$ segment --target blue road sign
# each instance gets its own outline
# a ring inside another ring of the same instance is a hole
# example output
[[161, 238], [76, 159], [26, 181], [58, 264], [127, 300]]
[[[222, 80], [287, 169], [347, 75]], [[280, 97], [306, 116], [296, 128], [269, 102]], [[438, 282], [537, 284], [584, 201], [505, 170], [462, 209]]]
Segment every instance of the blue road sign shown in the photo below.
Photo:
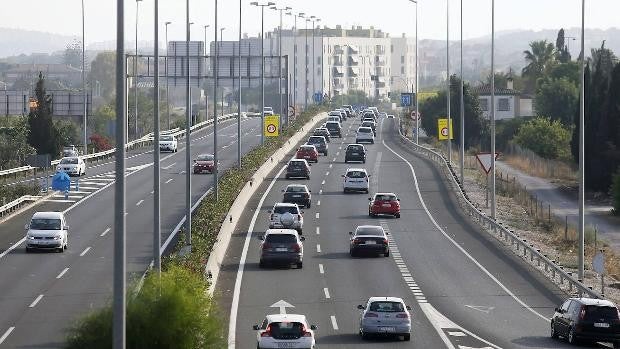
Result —
[[323, 94], [321, 92], [317, 92], [313, 94], [313, 99], [315, 103], [321, 103], [323, 100]]
[[411, 93], [401, 93], [401, 106], [404, 107], [408, 107], [412, 106], [413, 96], [413, 94]]
[[52, 189], [55, 190], [62, 191], [66, 191], [70, 190], [71, 181], [68, 175], [64, 172], [57, 172], [52, 178]]

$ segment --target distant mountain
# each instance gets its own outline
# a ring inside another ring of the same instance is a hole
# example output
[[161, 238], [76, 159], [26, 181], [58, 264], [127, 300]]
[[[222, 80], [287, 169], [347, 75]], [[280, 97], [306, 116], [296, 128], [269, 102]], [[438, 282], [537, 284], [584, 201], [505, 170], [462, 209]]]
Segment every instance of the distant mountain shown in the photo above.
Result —
[[69, 43], [72, 42], [75, 37], [37, 31], [32, 31], [20, 29], [0, 28], [0, 57], [18, 56], [23, 54], [28, 55], [35, 53], [44, 53], [46, 54], [64, 50]]

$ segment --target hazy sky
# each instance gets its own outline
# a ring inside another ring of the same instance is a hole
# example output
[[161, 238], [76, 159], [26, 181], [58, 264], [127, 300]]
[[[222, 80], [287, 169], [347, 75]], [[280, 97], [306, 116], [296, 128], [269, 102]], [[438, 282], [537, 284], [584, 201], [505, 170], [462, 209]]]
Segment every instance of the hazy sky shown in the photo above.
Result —
[[[338, 24], [348, 27], [353, 25], [374, 26], [397, 36], [414, 33], [414, 4], [407, 0], [283, 0], [275, 2], [280, 6], [291, 6], [295, 12], [304, 12], [322, 19], [321, 23], [331, 26]], [[43, 31], [76, 36], [81, 35], [80, 0], [2, 0], [2, 11], [0, 15], [0, 26]], [[580, 26], [580, 0], [496, 0], [496, 30], [527, 29], [548, 29], [567, 28]], [[84, 0], [86, 9], [86, 43], [111, 40], [115, 39], [115, 25], [116, 21], [115, 0]], [[446, 0], [419, 0], [420, 38], [445, 39]], [[489, 33], [491, 26], [491, 0], [464, 0], [464, 38], [480, 37]], [[587, 0], [586, 27], [605, 29], [620, 25], [617, 15], [620, 11], [620, 0]], [[185, 0], [159, 0], [161, 22], [172, 21], [169, 31], [169, 40], [184, 39]], [[232, 40], [238, 37], [239, 0], [219, 0], [218, 25], [225, 28], [224, 40]], [[214, 24], [214, 0], [190, 0], [191, 20], [196, 23], [192, 30], [192, 38], [204, 38], [204, 24]], [[140, 4], [140, 19], [139, 40], [153, 40], [153, 0], [142, 0]], [[249, 5], [252, 0], [243, 0], [243, 31], [255, 36], [260, 30], [260, 9]], [[130, 41], [134, 37], [136, 2], [129, 0], [125, 2], [126, 12], [126, 36]], [[460, 33], [459, 12], [460, 0], [450, 0], [451, 37], [457, 39]], [[265, 30], [277, 27], [279, 20], [277, 11], [265, 9]], [[293, 17], [284, 16], [284, 27], [292, 27]], [[210, 41], [213, 36], [212, 26], [208, 33]], [[303, 29], [304, 23], [299, 21], [298, 26]], [[163, 42], [164, 33], [162, 29], [160, 35]]]

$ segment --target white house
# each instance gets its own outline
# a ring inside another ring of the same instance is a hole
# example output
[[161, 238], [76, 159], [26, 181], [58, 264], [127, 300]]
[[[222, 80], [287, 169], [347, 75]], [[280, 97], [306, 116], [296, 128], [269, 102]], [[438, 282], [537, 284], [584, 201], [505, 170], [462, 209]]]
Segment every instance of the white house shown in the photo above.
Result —
[[[522, 94], [521, 91], [514, 89], [512, 79], [508, 79], [507, 88], [495, 88], [495, 119], [498, 120], [532, 116], [534, 114], [532, 96]], [[477, 94], [479, 99], [481, 109], [485, 118], [489, 119], [491, 111], [491, 87], [487, 84], [473, 88], [473, 92]]]

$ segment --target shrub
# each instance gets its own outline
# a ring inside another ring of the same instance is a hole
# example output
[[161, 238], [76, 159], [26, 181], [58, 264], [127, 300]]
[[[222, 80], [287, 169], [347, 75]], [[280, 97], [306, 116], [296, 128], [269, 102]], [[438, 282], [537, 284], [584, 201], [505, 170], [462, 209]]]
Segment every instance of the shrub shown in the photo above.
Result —
[[613, 214], [616, 215], [620, 215], [620, 167], [617, 172], [613, 175], [611, 189], [611, 194], [613, 201]]
[[2, 185], [0, 187], [0, 205], [3, 204], [1, 200], [5, 200], [7, 203], [23, 196], [28, 195], [35, 195], [39, 194], [40, 188], [37, 181], [36, 183], [30, 184]]
[[[207, 292], [207, 285], [202, 276], [179, 267], [172, 267], [162, 273], [160, 280], [155, 273], [148, 275], [140, 293], [134, 298], [129, 298], [127, 305], [127, 349], [148, 348], [152, 349], [165, 348], [191, 349], [198, 348], [224, 348], [224, 332], [213, 302]], [[112, 344], [112, 328], [113, 314], [111, 306], [107, 306], [84, 317], [70, 332], [66, 349], [87, 348], [96, 349], [110, 348]]]
[[97, 134], [93, 134], [90, 138], [90, 141], [93, 146], [95, 152], [99, 152], [108, 150], [112, 148], [112, 147], [108, 139], [101, 135]]
[[556, 120], [552, 121], [548, 118], [538, 117], [532, 120], [527, 122], [520, 127], [514, 140], [518, 144], [533, 151], [540, 156], [549, 159], [564, 159], [568, 158], [570, 151], [569, 145], [571, 137], [571, 131], [563, 127], [560, 121]]

